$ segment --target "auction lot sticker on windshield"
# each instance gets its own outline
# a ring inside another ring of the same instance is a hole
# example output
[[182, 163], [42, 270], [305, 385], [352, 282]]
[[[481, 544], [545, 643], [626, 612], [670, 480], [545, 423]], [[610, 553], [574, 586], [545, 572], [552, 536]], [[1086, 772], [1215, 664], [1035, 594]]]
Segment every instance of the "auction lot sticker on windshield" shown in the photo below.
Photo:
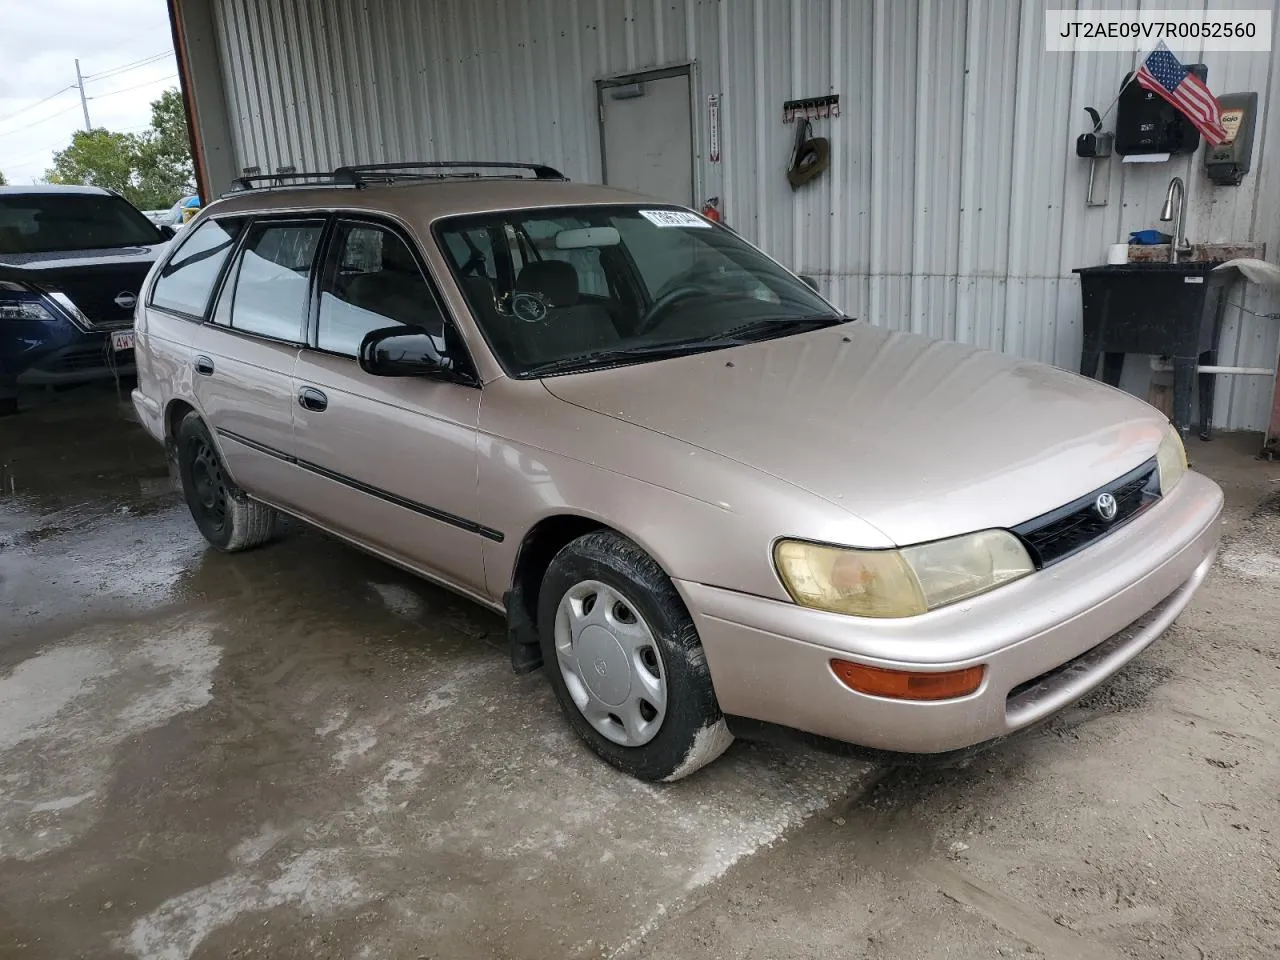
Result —
[[658, 227], [685, 227], [710, 228], [711, 224], [692, 212], [673, 210], [639, 210], [640, 214]]

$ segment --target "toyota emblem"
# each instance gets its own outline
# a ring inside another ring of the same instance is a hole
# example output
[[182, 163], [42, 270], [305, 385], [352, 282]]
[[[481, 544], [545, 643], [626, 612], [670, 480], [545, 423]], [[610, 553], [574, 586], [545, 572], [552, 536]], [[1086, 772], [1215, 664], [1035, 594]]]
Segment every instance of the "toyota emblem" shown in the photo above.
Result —
[[1118, 509], [1118, 505], [1114, 496], [1109, 493], [1103, 493], [1097, 497], [1095, 504], [1095, 510], [1100, 518], [1104, 521], [1109, 522], [1115, 519]]
[[128, 291], [121, 291], [114, 299], [114, 303], [122, 309], [131, 309], [136, 305], [137, 301], [136, 295]]

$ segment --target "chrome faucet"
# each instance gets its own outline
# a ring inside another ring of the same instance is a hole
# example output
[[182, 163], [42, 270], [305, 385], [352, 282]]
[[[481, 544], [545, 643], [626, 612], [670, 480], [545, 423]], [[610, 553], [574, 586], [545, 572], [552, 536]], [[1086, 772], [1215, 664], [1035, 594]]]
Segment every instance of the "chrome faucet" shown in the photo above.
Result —
[[1173, 221], [1173, 238], [1171, 242], [1169, 263], [1178, 263], [1180, 255], [1190, 254], [1192, 247], [1185, 237], [1185, 190], [1183, 180], [1175, 175], [1170, 181], [1160, 216], [1161, 221]]

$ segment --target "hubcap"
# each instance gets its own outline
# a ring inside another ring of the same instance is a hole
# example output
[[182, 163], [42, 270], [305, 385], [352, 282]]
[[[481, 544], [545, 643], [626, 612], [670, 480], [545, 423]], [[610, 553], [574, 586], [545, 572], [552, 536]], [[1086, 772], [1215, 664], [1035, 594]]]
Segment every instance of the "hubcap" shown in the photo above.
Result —
[[560, 670], [574, 704], [595, 730], [608, 739], [623, 746], [640, 746], [652, 740], [662, 726], [667, 700], [665, 673], [652, 631], [632, 603], [617, 590], [599, 581], [583, 581], [570, 588], [559, 602], [553, 636]]
[[226, 522], [228, 492], [224, 473], [216, 453], [207, 443], [199, 442], [196, 447], [191, 465], [191, 477], [198, 506], [202, 514], [215, 529], [221, 530]]

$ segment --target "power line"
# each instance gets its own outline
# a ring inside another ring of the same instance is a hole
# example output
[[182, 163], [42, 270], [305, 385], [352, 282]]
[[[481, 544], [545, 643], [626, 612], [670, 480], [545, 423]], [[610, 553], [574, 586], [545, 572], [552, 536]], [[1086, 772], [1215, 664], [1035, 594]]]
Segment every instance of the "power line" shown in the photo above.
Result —
[[166, 50], [95, 74], [89, 74], [84, 77], [86, 82], [96, 82], [124, 72], [129, 72], [166, 58], [173, 56], [173, 51]]
[[177, 78], [178, 74], [175, 74], [142, 83], [126, 88], [110, 91], [106, 93], [97, 95], [87, 99], [95, 100], [138, 89]]
[[0, 137], [5, 137], [44, 123], [50, 120], [63, 115], [75, 109], [80, 105], [76, 103], [60, 111], [37, 120], [20, 127], [4, 131], [0, 131]]
[[75, 84], [71, 84], [58, 90], [33, 104], [29, 105], [0, 118], [0, 122], [5, 122], [23, 113], [33, 109], [66, 92], [75, 88]]
[[[85, 83], [94, 82], [143, 67], [167, 58], [173, 56], [173, 50], [167, 50], [94, 74], [86, 75], [82, 78]], [[77, 88], [77, 84], [70, 84], [55, 91], [36, 102], [12, 112], [0, 118], [0, 124], [32, 110], [62, 94]]]
[[61, 149], [65, 149], [65, 145], [57, 144], [52, 144], [43, 148], [31, 152], [19, 158], [0, 161], [0, 171], [7, 168], [11, 170], [14, 168], [23, 166], [30, 160], [43, 155], [56, 153]]

